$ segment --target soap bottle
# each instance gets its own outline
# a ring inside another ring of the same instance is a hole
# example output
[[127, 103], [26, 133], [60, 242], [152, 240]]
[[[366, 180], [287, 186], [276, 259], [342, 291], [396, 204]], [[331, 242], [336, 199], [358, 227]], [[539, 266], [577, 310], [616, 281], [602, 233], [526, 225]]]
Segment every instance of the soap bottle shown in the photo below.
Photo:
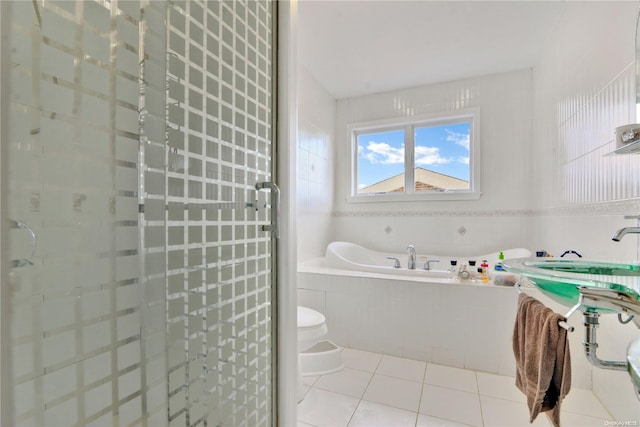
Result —
[[494, 269], [497, 271], [504, 271], [504, 269], [503, 265], [504, 255], [502, 251], [500, 251], [499, 254], [498, 259], [499, 261], [495, 264]]
[[482, 273], [481, 274], [481, 281], [486, 283], [489, 279], [487, 273], [487, 272], [489, 265], [487, 260], [483, 260], [480, 266], [481, 268]]
[[458, 273], [457, 260], [450, 260], [450, 265], [449, 272], [451, 273], [451, 277], [455, 278], [456, 277]]
[[461, 280], [465, 281], [470, 279], [471, 275], [471, 273], [467, 270], [467, 266], [468, 265], [464, 264], [460, 267], [460, 269], [458, 273], [458, 278]]
[[476, 267], [476, 260], [468, 260], [469, 270], [472, 282], [473, 281], [477, 281], [482, 276], [480, 275], [479, 274], [478, 267]]

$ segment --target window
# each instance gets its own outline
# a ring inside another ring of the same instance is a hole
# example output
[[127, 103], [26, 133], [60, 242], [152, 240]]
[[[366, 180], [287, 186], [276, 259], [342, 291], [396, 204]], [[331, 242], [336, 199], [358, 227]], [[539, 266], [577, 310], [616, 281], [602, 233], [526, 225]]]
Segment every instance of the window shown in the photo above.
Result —
[[454, 116], [436, 117], [378, 123], [359, 124], [349, 126], [353, 157], [352, 166], [352, 184], [350, 201], [447, 200], [476, 199], [480, 197], [479, 172], [479, 113], [475, 109]]

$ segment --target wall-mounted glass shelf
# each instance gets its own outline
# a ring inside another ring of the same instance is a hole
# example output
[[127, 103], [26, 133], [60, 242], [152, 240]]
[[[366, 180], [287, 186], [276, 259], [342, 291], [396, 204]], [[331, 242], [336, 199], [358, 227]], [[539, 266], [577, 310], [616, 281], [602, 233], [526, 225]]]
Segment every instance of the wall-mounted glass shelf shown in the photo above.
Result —
[[640, 154], [640, 139], [627, 143], [623, 145], [611, 152], [605, 155], [606, 156], [618, 155], [623, 154]]

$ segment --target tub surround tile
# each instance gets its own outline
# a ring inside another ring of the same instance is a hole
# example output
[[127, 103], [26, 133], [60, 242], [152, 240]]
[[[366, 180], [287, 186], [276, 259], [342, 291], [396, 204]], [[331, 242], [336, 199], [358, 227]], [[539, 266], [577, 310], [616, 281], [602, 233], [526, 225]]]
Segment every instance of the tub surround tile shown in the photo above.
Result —
[[438, 364], [450, 366], [455, 367], [464, 368], [465, 363], [464, 356], [459, 350], [438, 347], [434, 347], [432, 351], [432, 357], [431, 362]]

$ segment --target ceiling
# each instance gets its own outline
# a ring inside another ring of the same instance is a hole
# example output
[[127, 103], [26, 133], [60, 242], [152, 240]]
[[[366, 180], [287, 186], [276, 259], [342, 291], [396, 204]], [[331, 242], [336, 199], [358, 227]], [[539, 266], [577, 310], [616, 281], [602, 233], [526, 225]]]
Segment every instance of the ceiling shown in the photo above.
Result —
[[301, 0], [298, 4], [298, 58], [314, 77], [335, 99], [340, 99], [403, 88], [529, 68], [535, 65], [552, 36], [558, 17], [571, 2], [557, 1], [468, 1], [340, 0]]

